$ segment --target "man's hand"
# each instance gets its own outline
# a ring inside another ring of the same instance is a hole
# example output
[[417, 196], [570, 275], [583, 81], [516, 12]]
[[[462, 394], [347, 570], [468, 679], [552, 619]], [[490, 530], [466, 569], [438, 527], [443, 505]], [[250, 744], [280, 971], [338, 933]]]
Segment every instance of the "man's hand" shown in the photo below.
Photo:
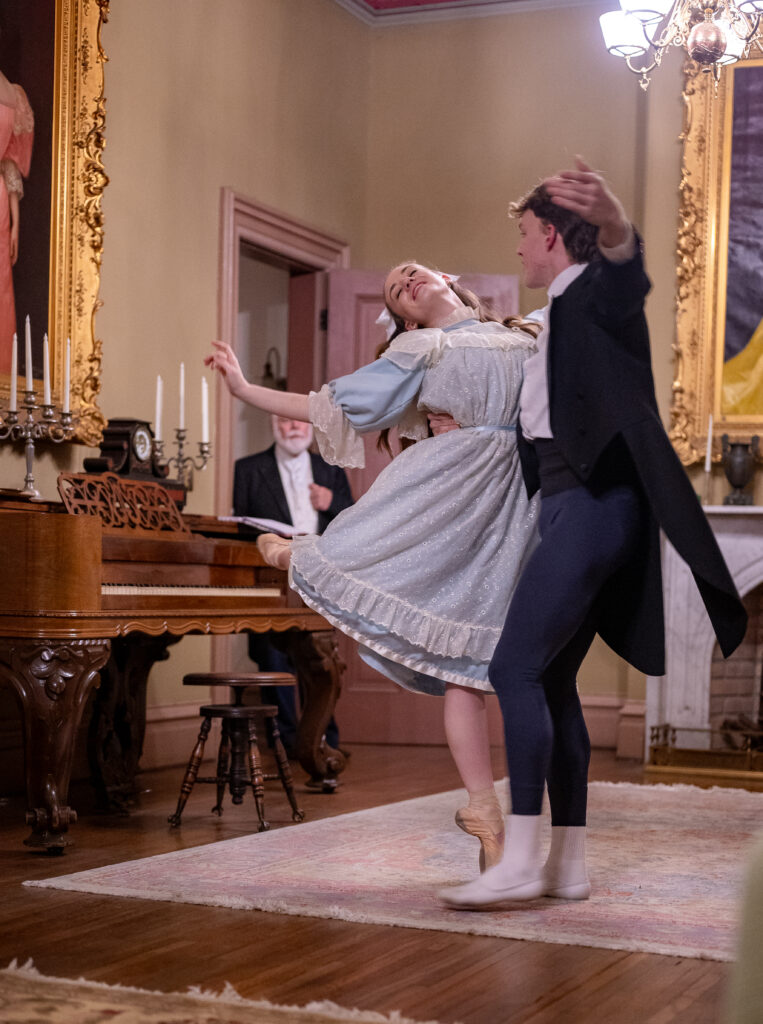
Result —
[[586, 221], [599, 227], [598, 243], [605, 248], [614, 248], [627, 240], [630, 230], [630, 223], [621, 202], [612, 192], [603, 177], [591, 168], [578, 155], [575, 170], [565, 170], [543, 181], [554, 203], [577, 214]]
[[460, 425], [448, 413], [428, 413], [429, 426], [435, 437], [453, 430], [461, 429]]
[[327, 488], [313, 483], [309, 485], [310, 499], [312, 507], [318, 511], [324, 512], [328, 510], [331, 504], [333, 497], [333, 492]]

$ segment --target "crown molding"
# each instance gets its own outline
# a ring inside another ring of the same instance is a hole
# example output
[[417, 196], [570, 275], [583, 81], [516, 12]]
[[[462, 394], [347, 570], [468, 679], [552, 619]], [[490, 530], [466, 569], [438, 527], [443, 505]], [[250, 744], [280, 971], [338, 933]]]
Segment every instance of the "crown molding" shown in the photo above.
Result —
[[422, 8], [418, 6], [409, 8], [377, 11], [367, 6], [364, 0], [333, 0], [342, 8], [369, 26], [376, 27], [499, 16], [514, 13], [536, 12], [542, 10], [596, 5], [597, 0], [446, 0]]

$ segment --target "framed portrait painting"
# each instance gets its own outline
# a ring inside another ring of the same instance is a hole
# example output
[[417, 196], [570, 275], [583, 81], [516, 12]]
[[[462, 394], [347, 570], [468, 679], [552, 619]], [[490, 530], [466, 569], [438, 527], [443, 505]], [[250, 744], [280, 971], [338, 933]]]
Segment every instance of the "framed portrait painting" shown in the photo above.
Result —
[[714, 457], [719, 458], [721, 434], [728, 434], [732, 439], [749, 440], [752, 435], [763, 433], [763, 52], [723, 70], [717, 89], [711, 74], [687, 74], [683, 96], [685, 105], [684, 142], [678, 246], [677, 356], [673, 395], [671, 438], [684, 463], [689, 464], [705, 456], [711, 415]]
[[78, 440], [97, 445], [105, 421], [96, 403], [100, 385], [101, 345], [95, 336], [94, 318], [97, 307], [103, 240], [101, 196], [107, 181], [101, 158], [105, 142], [104, 56], [99, 35], [108, 15], [109, 0], [5, 0], [0, 7], [0, 70], [16, 107], [11, 116], [3, 110], [6, 128], [0, 160], [0, 222], [15, 201], [19, 235], [9, 246], [0, 244], [0, 310], [7, 315], [0, 319], [0, 405], [6, 406], [10, 384], [10, 355], [14, 330], [18, 336], [18, 373], [25, 374], [25, 321], [29, 316], [33, 375], [39, 402], [42, 390], [43, 336], [49, 337], [52, 401], [61, 404], [67, 345], [71, 341], [70, 400]]

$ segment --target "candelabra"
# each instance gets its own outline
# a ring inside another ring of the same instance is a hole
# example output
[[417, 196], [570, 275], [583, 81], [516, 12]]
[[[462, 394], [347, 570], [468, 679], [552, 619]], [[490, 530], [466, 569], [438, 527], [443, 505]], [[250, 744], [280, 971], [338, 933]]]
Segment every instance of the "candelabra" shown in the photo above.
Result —
[[187, 490], [192, 490], [193, 469], [200, 470], [205, 468], [211, 456], [211, 445], [209, 441], [198, 441], [199, 455], [195, 456], [185, 453], [186, 437], [187, 431], [183, 428], [175, 428], [175, 445], [177, 449], [177, 454], [165, 459], [164, 452], [164, 439], [153, 439], [153, 452], [155, 463], [160, 467], [169, 471], [170, 467], [175, 466], [178, 478]]
[[[34, 466], [35, 444], [39, 441], [49, 441], [58, 444], [71, 439], [74, 432], [71, 412], [62, 410], [59, 415], [55, 406], [51, 404], [37, 405], [35, 391], [26, 389], [21, 413], [16, 409], [9, 409], [4, 415], [0, 429], [0, 442], [6, 441], [15, 442], [23, 441], [25, 445], [26, 473], [23, 487], [17, 491], [18, 496], [38, 501], [42, 496], [35, 486], [33, 470]], [[36, 417], [38, 410], [40, 415]]]

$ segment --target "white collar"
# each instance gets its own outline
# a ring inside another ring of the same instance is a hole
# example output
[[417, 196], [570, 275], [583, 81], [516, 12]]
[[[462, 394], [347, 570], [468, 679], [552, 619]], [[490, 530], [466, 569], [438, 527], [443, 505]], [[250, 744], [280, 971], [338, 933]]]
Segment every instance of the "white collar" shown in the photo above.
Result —
[[567, 267], [557, 275], [551, 283], [548, 289], [548, 295], [549, 299], [559, 297], [566, 289], [587, 267], [588, 263], [576, 263]]

